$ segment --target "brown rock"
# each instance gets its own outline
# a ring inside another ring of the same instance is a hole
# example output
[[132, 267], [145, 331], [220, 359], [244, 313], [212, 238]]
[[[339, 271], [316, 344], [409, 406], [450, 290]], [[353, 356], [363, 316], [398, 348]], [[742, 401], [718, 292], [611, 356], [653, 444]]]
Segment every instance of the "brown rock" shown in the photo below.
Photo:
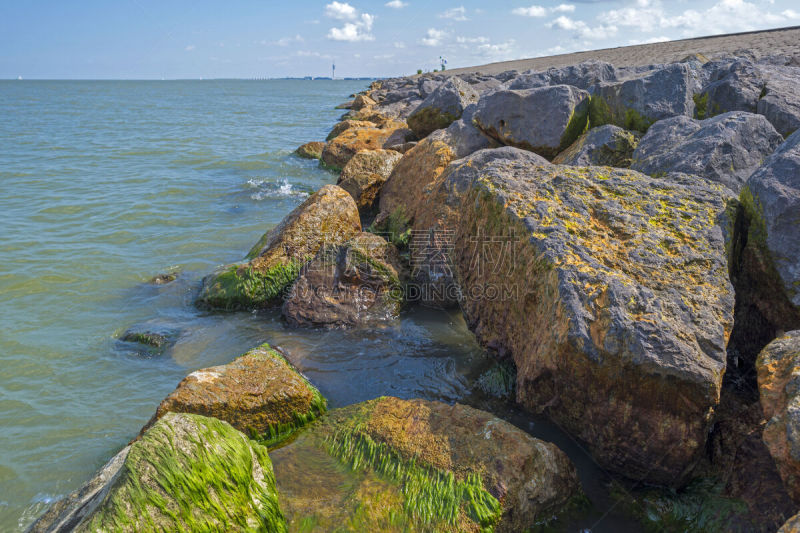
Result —
[[391, 173], [395, 165], [403, 155], [395, 151], [380, 149], [378, 150], [365, 150], [358, 153], [345, 165], [337, 183], [342, 188], [348, 192], [354, 199], [361, 213], [368, 213], [377, 208], [377, 199], [383, 185]]
[[270, 447], [289, 437], [296, 430], [315, 419], [326, 411], [326, 402], [317, 389], [291, 365], [279, 351], [268, 344], [264, 344], [249, 351], [228, 364], [197, 370], [182, 380], [175, 390], [162, 401], [153, 417], [141, 432], [145, 431], [168, 412], [198, 414], [223, 420], [253, 438], [263, 439]]
[[295, 150], [295, 153], [300, 157], [310, 159], [320, 159], [323, 150], [324, 150], [326, 143], [324, 142], [313, 141], [302, 145]]
[[780, 528], [776, 533], [800, 533], [800, 512], [792, 517], [784, 524]]
[[405, 122], [393, 122], [389, 121], [382, 127], [350, 127], [332, 139], [325, 148], [320, 159], [328, 166], [337, 169], [342, 169], [353, 156], [360, 151], [381, 149], [388, 138], [397, 129], [405, 126]]
[[[283, 508], [290, 526], [311, 520], [322, 529], [334, 529], [338, 524], [358, 522], [357, 530], [479, 531], [489, 529], [497, 531], [524, 531], [546, 522], [560, 513], [582, 493], [574, 467], [564, 453], [552, 444], [541, 441], [488, 413], [459, 404], [449, 405], [438, 402], [383, 397], [374, 400], [335, 410], [320, 424], [291, 444], [271, 453]], [[351, 469], [343, 471], [341, 462]]]
[[756, 362], [760, 399], [764, 415], [768, 421], [764, 430], [763, 439], [774, 459], [786, 487], [795, 502], [800, 503], [800, 425], [800, 349], [800, 329], [786, 334], [774, 340], [763, 349]]
[[336, 123], [325, 140], [330, 141], [345, 131], [351, 128], [367, 128], [376, 127], [373, 123], [364, 121], [354, 120], [343, 120]]
[[362, 94], [358, 94], [353, 101], [350, 109], [359, 110], [366, 108], [370, 108], [376, 105], [376, 103], [373, 99], [366, 95]]
[[401, 268], [397, 250], [382, 238], [370, 233], [361, 233], [343, 245], [322, 247], [314, 259], [303, 268], [283, 307], [283, 314], [291, 325], [323, 325], [328, 326], [351, 325], [395, 318], [399, 312], [402, 302], [400, 279]]
[[353, 198], [345, 191], [336, 185], [326, 185], [310, 197], [293, 211], [277, 226], [265, 234], [247, 255], [245, 262], [226, 266], [206, 278], [198, 300], [200, 304], [213, 308], [232, 309], [253, 309], [273, 304], [294, 281], [302, 265], [313, 257], [324, 243], [335, 244], [345, 242], [361, 230], [359, 214]]

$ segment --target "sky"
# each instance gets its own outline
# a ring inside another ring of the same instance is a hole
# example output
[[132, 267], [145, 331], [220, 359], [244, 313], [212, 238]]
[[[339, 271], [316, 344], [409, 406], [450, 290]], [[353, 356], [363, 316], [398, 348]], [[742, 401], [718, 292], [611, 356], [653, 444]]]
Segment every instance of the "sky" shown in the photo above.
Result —
[[571, 0], [485, 1], [387, 0], [380, 1], [164, 0], [67, 1], [61, 0], [1, 0], [0, 5], [0, 79], [71, 78], [108, 79], [243, 78], [330, 76], [332, 63], [336, 64], [336, 77], [381, 77], [410, 74], [439, 67], [439, 57], [446, 58], [448, 69], [499, 61], [715, 34], [800, 25], [800, 7], [795, 0]]

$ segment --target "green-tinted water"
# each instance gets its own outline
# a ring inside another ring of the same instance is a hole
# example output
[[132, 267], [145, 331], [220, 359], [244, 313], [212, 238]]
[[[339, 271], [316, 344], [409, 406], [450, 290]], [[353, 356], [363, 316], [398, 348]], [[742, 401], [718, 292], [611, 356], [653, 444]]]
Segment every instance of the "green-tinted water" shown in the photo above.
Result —
[[[471, 380], [488, 365], [487, 356], [476, 344], [459, 314], [413, 309], [393, 324], [367, 330], [295, 330], [285, 327], [278, 312], [217, 314], [199, 312], [192, 303], [202, 277], [221, 264], [240, 259], [262, 234], [321, 185], [335, 182], [335, 176], [291, 154], [297, 145], [324, 138], [341, 113], [332, 107], [366, 84], [360, 81], [201, 81], [53, 82], [0, 81], [0, 414], [0, 531], [22, 530], [53, 500], [77, 487], [139, 431], [161, 401], [190, 370], [226, 362], [264, 341], [280, 345], [335, 407], [384, 395], [476, 402], [470, 395]], [[583, 521], [590, 526], [603, 514], [604, 477], [575, 443], [544, 420], [503, 410], [502, 414], [534, 435], [554, 441], [574, 458], [589, 493], [598, 497], [599, 511]], [[174, 332], [177, 343], [160, 357], [144, 358], [116, 339], [129, 326], [148, 325]], [[146, 283], [156, 273], [180, 271], [177, 281], [159, 286]], [[621, 524], [603, 519], [615, 532]]]

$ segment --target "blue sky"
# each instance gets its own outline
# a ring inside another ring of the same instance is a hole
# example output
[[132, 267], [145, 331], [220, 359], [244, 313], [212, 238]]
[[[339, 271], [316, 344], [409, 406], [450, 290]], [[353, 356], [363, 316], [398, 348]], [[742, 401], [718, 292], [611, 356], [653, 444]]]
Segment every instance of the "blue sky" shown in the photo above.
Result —
[[387, 76], [414, 73], [418, 67], [428, 70], [438, 66], [438, 56], [444, 56], [451, 68], [505, 60], [703, 35], [800, 25], [800, 9], [794, 0], [588, 0], [488, 2], [482, 1], [386, 0], [375, 2], [357, 1], [298, 1], [292, 2], [232, 0], [134, 0], [98, 1], [3, 0], [0, 4], [0, 78], [161, 78], [266, 77], [328, 75], [335, 60], [339, 76]]

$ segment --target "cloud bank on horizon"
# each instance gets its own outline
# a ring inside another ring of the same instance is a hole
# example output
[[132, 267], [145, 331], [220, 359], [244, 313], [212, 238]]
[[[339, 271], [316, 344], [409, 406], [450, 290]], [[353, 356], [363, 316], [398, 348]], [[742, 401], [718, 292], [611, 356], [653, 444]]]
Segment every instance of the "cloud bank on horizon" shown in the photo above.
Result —
[[799, 25], [800, 13], [795, 0], [696, 0], [692, 2], [659, 0], [533, 0], [508, 2], [391, 0], [383, 2], [324, 0], [300, 3], [247, 1], [223, 5], [215, 2], [181, 0], [165, 3], [148, 0], [131, 0], [85, 7], [49, 0], [32, 7], [29, 3], [9, 3], [0, 10], [0, 78], [126, 78], [267, 77], [329, 75], [333, 62], [338, 76], [391, 76], [438, 68], [440, 56], [453, 68], [490, 62], [708, 35]]

